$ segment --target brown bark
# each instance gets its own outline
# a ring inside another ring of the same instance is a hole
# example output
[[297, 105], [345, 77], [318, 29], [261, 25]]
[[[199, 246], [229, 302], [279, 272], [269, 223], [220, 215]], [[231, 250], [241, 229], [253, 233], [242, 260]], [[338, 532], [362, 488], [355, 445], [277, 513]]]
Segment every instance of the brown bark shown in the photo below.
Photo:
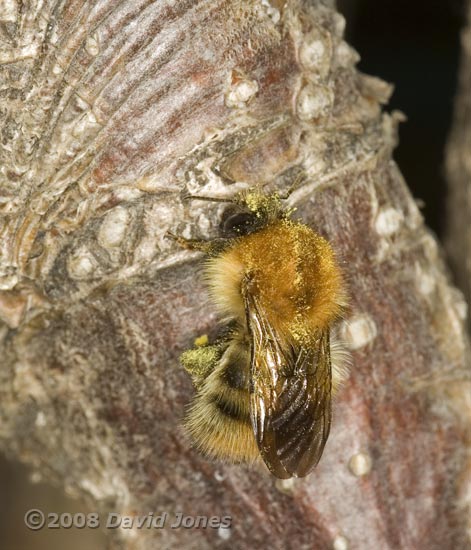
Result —
[[450, 261], [458, 286], [462, 289], [469, 305], [471, 301], [471, 159], [471, 23], [471, 3], [468, 2], [468, 23], [462, 32], [461, 39], [462, 48], [459, 87], [455, 105], [454, 121], [447, 148], [447, 173], [449, 185], [447, 208], [447, 230], [446, 247]]
[[[233, 517], [231, 529], [170, 529], [109, 532], [127, 548], [294, 548], [469, 549], [470, 387], [462, 297], [447, 281], [439, 247], [427, 229], [391, 155], [401, 114], [381, 112], [391, 87], [354, 69], [358, 57], [342, 39], [344, 22], [328, 1], [271, 1], [92, 2], [68, 0], [35, 10], [36, 4], [12, 3], [1, 27], [7, 47], [3, 47], [2, 167], [3, 225], [1, 241], [1, 294], [2, 342], [0, 444], [4, 450], [102, 509], [127, 514], [160, 513]], [[210, 463], [191, 449], [179, 423], [192, 394], [191, 380], [178, 364], [178, 356], [200, 334], [214, 331], [216, 320], [200, 278], [200, 257], [177, 248], [163, 236], [167, 230], [188, 236], [215, 237], [221, 209], [218, 205], [181, 200], [181, 192], [230, 195], [247, 184], [282, 190], [301, 175], [305, 184], [290, 197], [299, 217], [329, 238], [340, 256], [351, 292], [351, 307], [342, 331], [353, 357], [350, 379], [335, 403], [333, 431], [318, 469], [306, 479], [278, 482], [264, 470]]]

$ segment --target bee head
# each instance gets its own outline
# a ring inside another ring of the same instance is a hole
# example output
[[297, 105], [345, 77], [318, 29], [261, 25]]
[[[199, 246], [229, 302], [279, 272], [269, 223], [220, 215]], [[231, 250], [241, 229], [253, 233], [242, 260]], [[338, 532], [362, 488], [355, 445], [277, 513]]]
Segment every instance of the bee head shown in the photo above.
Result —
[[256, 231], [264, 225], [263, 220], [250, 210], [242, 205], [238, 204], [231, 204], [224, 212], [220, 224], [220, 229], [221, 233], [224, 238], [233, 238], [239, 236], [247, 235]]
[[220, 225], [220, 230], [224, 238], [231, 238], [250, 234], [261, 229], [273, 221], [279, 219], [286, 214], [277, 195], [265, 195], [252, 191], [240, 197], [238, 201], [232, 204], [224, 211]]

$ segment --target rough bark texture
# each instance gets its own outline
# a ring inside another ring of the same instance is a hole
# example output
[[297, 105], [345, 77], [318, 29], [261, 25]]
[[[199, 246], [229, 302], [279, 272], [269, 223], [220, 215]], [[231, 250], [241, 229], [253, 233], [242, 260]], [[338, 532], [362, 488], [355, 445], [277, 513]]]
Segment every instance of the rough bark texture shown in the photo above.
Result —
[[[126, 514], [161, 513], [233, 517], [231, 529], [144, 529], [109, 533], [126, 548], [358, 548], [452, 550], [470, 548], [470, 388], [462, 295], [448, 284], [438, 245], [427, 229], [391, 155], [400, 115], [381, 112], [391, 87], [354, 69], [358, 56], [342, 39], [344, 23], [329, 1], [186, 1], [112, 0], [21, 3], [11, 0], [2, 13], [1, 83], [2, 165], [1, 301], [0, 444], [3, 450], [76, 493], [88, 496], [93, 506]], [[216, 321], [199, 276], [199, 256], [181, 250], [163, 237], [168, 229], [187, 236], [216, 236], [221, 206], [181, 199], [181, 192], [227, 196], [250, 184], [283, 190], [301, 176], [305, 182], [289, 199], [299, 217], [330, 239], [342, 261], [352, 299], [342, 331], [353, 357], [350, 379], [335, 403], [333, 430], [319, 467], [307, 479], [278, 482], [264, 470], [214, 464], [192, 451], [179, 423], [194, 390], [177, 357], [200, 334], [213, 331]]]
[[447, 171], [449, 186], [449, 191], [447, 209], [447, 233], [446, 246], [452, 268], [459, 286], [463, 290], [468, 303], [471, 304], [471, 161], [471, 3], [468, 2], [468, 25], [462, 30], [462, 49], [459, 88], [455, 104], [454, 124], [449, 140], [447, 154]]

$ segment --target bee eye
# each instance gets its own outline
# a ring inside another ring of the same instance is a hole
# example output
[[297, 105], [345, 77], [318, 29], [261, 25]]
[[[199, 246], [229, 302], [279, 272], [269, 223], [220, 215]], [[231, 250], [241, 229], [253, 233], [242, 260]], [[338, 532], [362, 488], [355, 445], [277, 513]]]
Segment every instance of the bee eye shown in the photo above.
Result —
[[246, 235], [256, 230], [260, 225], [260, 220], [252, 211], [241, 211], [240, 208], [236, 210], [229, 208], [224, 212], [220, 227], [221, 232], [224, 237], [233, 237], [242, 235]]

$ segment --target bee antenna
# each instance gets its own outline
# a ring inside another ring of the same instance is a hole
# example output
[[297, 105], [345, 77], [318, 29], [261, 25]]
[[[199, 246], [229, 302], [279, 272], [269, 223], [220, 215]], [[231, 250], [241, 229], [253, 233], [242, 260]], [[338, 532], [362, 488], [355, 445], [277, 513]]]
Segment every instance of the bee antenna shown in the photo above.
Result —
[[305, 179], [305, 174], [301, 173], [298, 173], [294, 180], [289, 187], [284, 193], [285, 194], [279, 194], [278, 197], [281, 200], [287, 200], [293, 192], [299, 188], [302, 185], [306, 178]]
[[183, 201], [192, 200], [198, 200], [210, 202], [227, 203], [232, 203], [236, 202], [236, 200], [232, 198], [212, 197], [204, 196], [192, 195], [188, 193], [183, 193], [181, 197]]

